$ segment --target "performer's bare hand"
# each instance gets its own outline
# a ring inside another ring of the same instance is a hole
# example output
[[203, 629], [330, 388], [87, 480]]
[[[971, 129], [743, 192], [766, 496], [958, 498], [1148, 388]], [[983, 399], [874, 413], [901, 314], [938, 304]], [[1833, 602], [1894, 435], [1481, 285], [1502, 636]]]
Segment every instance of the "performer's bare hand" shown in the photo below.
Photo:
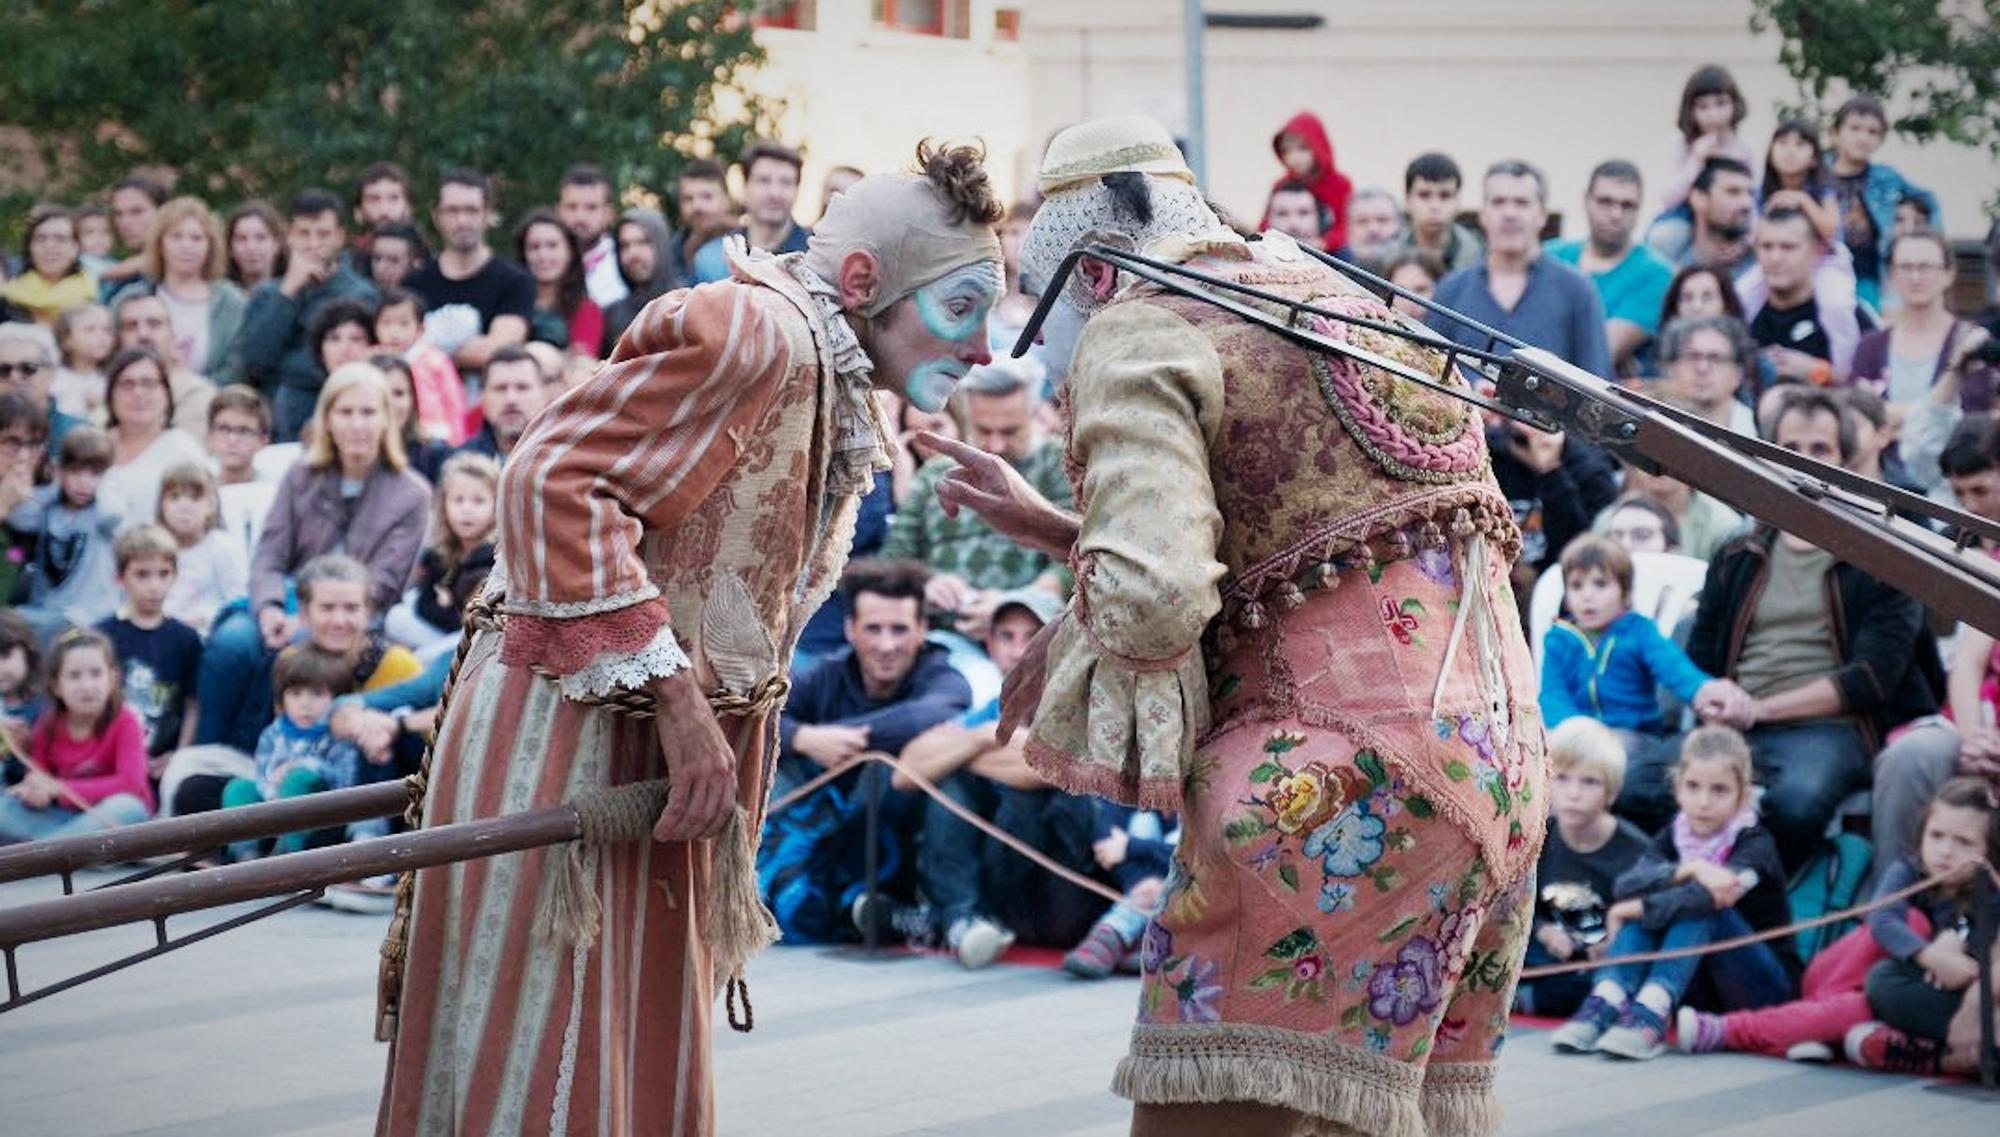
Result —
[[1046, 678], [1047, 656], [1050, 640], [1066, 618], [1066, 614], [1045, 625], [1029, 644], [1020, 660], [1004, 681], [1001, 696], [1001, 712], [996, 731], [996, 742], [1006, 746], [1016, 729], [1031, 721], [1039, 705]]
[[1077, 522], [1045, 498], [1006, 460], [959, 441], [928, 431], [920, 431], [916, 437], [920, 448], [954, 459], [960, 465], [942, 476], [936, 486], [936, 497], [948, 516], [955, 518], [961, 508], [970, 509], [1000, 534], [1058, 559], [1066, 559], [1076, 536]]
[[654, 726], [659, 733], [670, 782], [669, 799], [654, 828], [654, 839], [665, 843], [706, 839], [719, 835], [733, 812], [737, 795], [734, 756], [707, 701], [689, 670], [655, 681], [651, 689], [658, 703]]

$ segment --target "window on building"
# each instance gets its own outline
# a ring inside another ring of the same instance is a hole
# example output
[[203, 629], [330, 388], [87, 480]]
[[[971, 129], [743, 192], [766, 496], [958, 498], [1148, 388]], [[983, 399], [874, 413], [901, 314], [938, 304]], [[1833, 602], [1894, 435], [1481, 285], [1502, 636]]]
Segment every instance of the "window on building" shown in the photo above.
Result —
[[875, 24], [906, 33], [964, 39], [970, 36], [970, 0], [872, 0], [872, 11]]
[[810, 30], [816, 27], [816, 0], [757, 0], [754, 6], [754, 24], [759, 27]]
[[1019, 9], [1003, 7], [995, 9], [995, 40], [1001, 42], [1019, 42], [1021, 27], [1021, 13]]

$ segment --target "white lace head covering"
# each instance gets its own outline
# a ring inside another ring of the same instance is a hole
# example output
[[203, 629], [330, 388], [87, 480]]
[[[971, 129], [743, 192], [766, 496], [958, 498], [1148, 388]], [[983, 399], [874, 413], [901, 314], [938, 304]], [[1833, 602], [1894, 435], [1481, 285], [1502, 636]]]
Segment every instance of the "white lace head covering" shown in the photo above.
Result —
[[922, 175], [880, 174], [864, 178], [833, 198], [809, 241], [803, 264], [822, 280], [838, 284], [841, 261], [852, 251], [867, 250], [877, 258], [880, 284], [875, 300], [859, 314], [872, 319], [921, 287], [969, 265], [990, 265], [997, 296], [1002, 272], [1002, 254], [995, 227], [964, 218], [936, 185]]
[[[1045, 288], [1066, 256], [1085, 243], [1098, 242], [1139, 251], [1162, 237], [1228, 233], [1194, 184], [1194, 177], [1168, 131], [1154, 119], [1139, 114], [1090, 120], [1067, 128], [1052, 139], [1038, 176], [1045, 198], [1032, 221], [1021, 252], [1022, 275], [1031, 288]], [[1143, 223], [1124, 208], [1102, 180], [1107, 174], [1144, 174], [1152, 213]], [[1078, 276], [1072, 276], [1064, 295], [1086, 312], [1096, 307]]]

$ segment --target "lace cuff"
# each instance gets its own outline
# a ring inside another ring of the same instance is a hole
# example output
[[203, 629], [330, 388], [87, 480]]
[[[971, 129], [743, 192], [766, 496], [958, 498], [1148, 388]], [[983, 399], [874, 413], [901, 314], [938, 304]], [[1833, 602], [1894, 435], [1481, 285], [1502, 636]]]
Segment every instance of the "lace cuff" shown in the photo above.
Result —
[[1093, 794], [1147, 809], [1181, 810], [1182, 785], [1191, 767], [1197, 739], [1208, 729], [1210, 713], [1206, 674], [1200, 650], [1188, 649], [1172, 659], [1133, 664], [1101, 649], [1074, 615], [1066, 616], [1049, 643], [1044, 688], [1026, 749], [1027, 761], [1041, 776], [1068, 792]]
[[600, 697], [618, 689], [638, 689], [654, 678], [675, 674], [691, 663], [672, 632], [665, 603], [656, 598], [612, 611], [572, 618], [551, 618], [510, 612], [506, 619], [501, 657], [505, 664], [528, 667], [561, 680], [566, 698]]
[[565, 697], [574, 700], [600, 698], [620, 689], [635, 690], [643, 688], [653, 679], [673, 675], [689, 667], [691, 662], [668, 625], [662, 624], [652, 639], [636, 651], [625, 652], [603, 651], [580, 669], [562, 676], [559, 684]]

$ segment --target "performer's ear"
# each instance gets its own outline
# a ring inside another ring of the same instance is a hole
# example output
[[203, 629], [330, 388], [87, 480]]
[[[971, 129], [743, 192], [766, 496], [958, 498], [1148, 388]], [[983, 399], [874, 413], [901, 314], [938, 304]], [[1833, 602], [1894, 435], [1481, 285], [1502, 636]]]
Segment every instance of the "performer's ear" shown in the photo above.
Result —
[[880, 287], [879, 264], [874, 254], [865, 250], [853, 250], [840, 261], [838, 285], [842, 309], [860, 311], [874, 304]]
[[1083, 276], [1091, 297], [1098, 303], [1108, 302], [1116, 290], [1117, 282], [1117, 269], [1112, 265], [1095, 257], [1085, 256], [1078, 261], [1077, 271]]

